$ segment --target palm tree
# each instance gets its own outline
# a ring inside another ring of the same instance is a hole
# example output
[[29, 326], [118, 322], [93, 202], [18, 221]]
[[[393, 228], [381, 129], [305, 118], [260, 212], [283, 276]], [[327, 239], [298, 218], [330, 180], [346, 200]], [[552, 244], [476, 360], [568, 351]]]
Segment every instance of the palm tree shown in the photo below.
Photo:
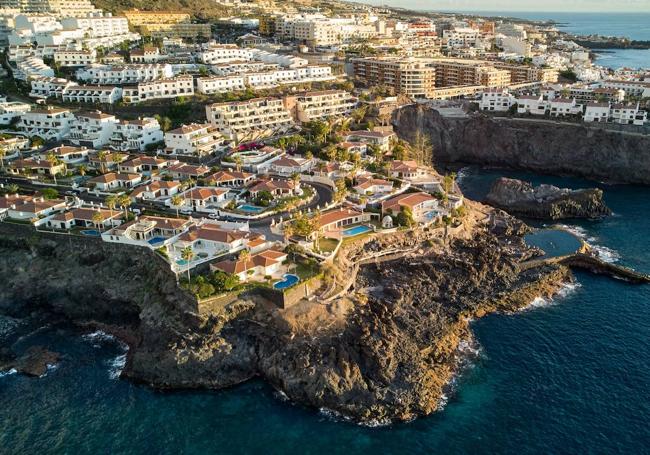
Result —
[[131, 204], [132, 203], [131, 199], [128, 195], [124, 194], [120, 196], [119, 196], [117, 200], [118, 204], [125, 209], [124, 210], [125, 219], [128, 218], [128, 208]]
[[247, 265], [250, 259], [251, 254], [249, 250], [245, 249], [241, 250], [238, 256], [238, 260], [243, 262], [244, 264], [244, 268], [247, 269]]
[[294, 230], [293, 225], [292, 223], [287, 221], [283, 226], [283, 235], [285, 243], [288, 243], [289, 239], [294, 235]]
[[191, 246], [187, 245], [189, 246], [187, 246], [181, 250], [181, 258], [185, 261], [187, 262], [187, 266], [188, 282], [189, 284], [191, 281], [190, 268], [190, 263], [194, 256], [194, 254]]
[[182, 203], [183, 203], [183, 198], [178, 194], [176, 194], [171, 197], [171, 203], [176, 209], [176, 216], [178, 219], [179, 215], [179, 209]]
[[17, 194], [19, 190], [19, 186], [16, 184], [11, 184], [9, 185], [8, 185], [7, 189], [9, 192], [9, 194]]
[[78, 168], [78, 171], [79, 173], [82, 177], [86, 175], [87, 169], [88, 168], [84, 165], [80, 165]]
[[98, 211], [93, 214], [92, 218], [93, 224], [94, 222], [95, 227], [101, 230], [100, 226], [102, 225], [103, 221], [103, 217], [100, 211]]
[[52, 152], [49, 152], [46, 157], [46, 159], [52, 166], [52, 168], [50, 172], [54, 180], [54, 184], [57, 185], [56, 175], [57, 173], [55, 168], [60, 162], [59, 158]]
[[242, 159], [240, 156], [236, 156], [234, 159], [234, 164], [235, 162], [237, 172], [240, 172], [242, 164], [243, 164]]
[[4, 146], [0, 146], [0, 168], [4, 169], [4, 158], [7, 154], [7, 148]]
[[111, 219], [113, 219], [113, 211], [116, 207], [118, 204], [118, 197], [115, 195], [111, 195], [106, 198], [105, 203], [108, 208], [109, 208], [111, 216]]
[[105, 160], [107, 153], [105, 150], [102, 150], [98, 152], [97, 157], [99, 161], [100, 171], [103, 175], [106, 172], [105, 167]]

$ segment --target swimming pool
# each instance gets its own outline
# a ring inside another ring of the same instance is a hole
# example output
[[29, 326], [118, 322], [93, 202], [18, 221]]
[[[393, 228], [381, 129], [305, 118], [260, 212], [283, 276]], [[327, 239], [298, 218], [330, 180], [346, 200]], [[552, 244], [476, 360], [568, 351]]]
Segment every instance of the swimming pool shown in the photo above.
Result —
[[188, 263], [189, 262], [183, 259], [179, 259], [181, 260], [177, 260], [176, 263], [181, 266], [187, 265]]
[[93, 236], [99, 236], [102, 234], [97, 230], [82, 230], [81, 233], [82, 235]]
[[164, 237], [156, 236], [158, 237], [154, 237], [148, 240], [148, 243], [153, 246], [154, 245], [162, 243], [166, 240]]
[[264, 210], [264, 208], [262, 207], [257, 206], [248, 204], [240, 205], [240, 206], [236, 208], [241, 211], [254, 213], [258, 213]]
[[345, 237], [349, 237], [358, 235], [371, 231], [370, 227], [363, 225], [359, 225], [361, 226], [357, 226], [350, 228], [346, 229], [342, 231], [342, 235]]
[[273, 284], [274, 289], [282, 290], [290, 287], [294, 285], [299, 282], [299, 278], [297, 275], [291, 274], [285, 274], [282, 281], [279, 281]]

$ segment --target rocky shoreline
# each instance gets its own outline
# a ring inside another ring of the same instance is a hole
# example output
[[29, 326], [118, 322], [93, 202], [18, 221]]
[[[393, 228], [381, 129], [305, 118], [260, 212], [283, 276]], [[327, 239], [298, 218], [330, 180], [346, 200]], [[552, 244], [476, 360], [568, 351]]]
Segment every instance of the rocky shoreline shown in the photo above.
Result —
[[478, 229], [474, 234], [439, 246], [427, 232], [351, 245], [347, 257], [377, 248], [386, 240], [421, 247], [416, 254], [387, 262], [362, 265], [348, 298], [324, 304], [306, 302], [284, 311], [257, 295], [248, 294], [218, 311], [202, 313], [195, 299], [177, 287], [172, 272], [150, 251], [85, 239], [36, 234], [26, 228], [0, 224], [0, 276], [6, 284], [0, 291], [0, 313], [18, 318], [33, 317], [107, 331], [127, 342], [130, 348], [122, 377], [162, 389], [230, 387], [254, 377], [262, 377], [294, 402], [317, 408], [325, 408], [361, 423], [383, 423], [396, 420], [407, 420], [436, 411], [448, 382], [459, 367], [458, 347], [471, 336], [469, 321], [495, 311], [514, 311], [529, 304], [536, 297], [553, 295], [572, 275], [563, 265], [551, 265], [520, 271], [518, 261], [534, 253], [523, 244], [521, 224], [503, 214], [505, 223], [496, 223], [491, 230]]
[[574, 190], [559, 188], [552, 185], [542, 185], [534, 186], [527, 182], [515, 179], [505, 178], [499, 178], [493, 185], [486, 198], [486, 202], [491, 205], [504, 210], [511, 214], [531, 218], [550, 220], [557, 220], [573, 218], [582, 218], [595, 219], [611, 215], [611, 211], [605, 204], [603, 198], [603, 191], [597, 188], [593, 188]]
[[584, 123], [559, 123], [552, 119], [541, 119], [492, 117], [479, 113], [470, 114], [466, 117], [444, 117], [436, 110], [424, 105], [408, 105], [394, 112], [392, 123], [399, 138], [413, 142], [419, 132], [429, 139], [433, 148], [433, 161], [436, 166], [441, 166], [473, 164], [559, 175], [566, 175], [616, 183], [650, 184], [650, 136], [598, 128]]

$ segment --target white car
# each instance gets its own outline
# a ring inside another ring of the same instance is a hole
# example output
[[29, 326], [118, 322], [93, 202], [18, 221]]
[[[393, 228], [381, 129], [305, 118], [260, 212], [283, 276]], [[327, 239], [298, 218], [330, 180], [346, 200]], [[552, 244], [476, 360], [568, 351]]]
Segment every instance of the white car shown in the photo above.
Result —
[[215, 220], [219, 218], [219, 215], [215, 213], [211, 213], [207, 216], [211, 219], [214, 219]]
[[191, 215], [193, 212], [193, 210], [185, 208], [186, 209], [181, 209], [180, 212], [181, 213], [185, 215]]

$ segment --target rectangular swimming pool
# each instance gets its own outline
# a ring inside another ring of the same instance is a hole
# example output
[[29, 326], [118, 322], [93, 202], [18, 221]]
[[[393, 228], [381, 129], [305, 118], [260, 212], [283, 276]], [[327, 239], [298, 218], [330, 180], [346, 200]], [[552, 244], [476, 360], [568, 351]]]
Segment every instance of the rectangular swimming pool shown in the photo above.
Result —
[[238, 207], [237, 206], [237, 210], [245, 212], [258, 213], [264, 210], [264, 208], [262, 207], [255, 206], [253, 205], [245, 204]]
[[342, 235], [345, 237], [349, 237], [359, 235], [368, 232], [372, 230], [369, 226], [361, 225], [346, 229], [342, 231]]

